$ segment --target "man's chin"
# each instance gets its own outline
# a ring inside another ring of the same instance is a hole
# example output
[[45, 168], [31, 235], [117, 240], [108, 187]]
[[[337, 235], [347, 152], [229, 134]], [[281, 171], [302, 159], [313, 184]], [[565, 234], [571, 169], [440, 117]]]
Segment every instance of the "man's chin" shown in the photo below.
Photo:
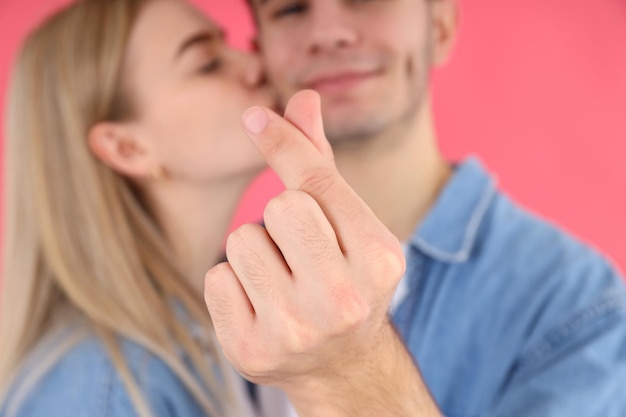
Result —
[[325, 130], [328, 140], [334, 146], [347, 146], [351, 144], [363, 143], [371, 140], [380, 135], [384, 130], [384, 125], [376, 120], [369, 118], [365, 120], [339, 120], [338, 119], [325, 121]]

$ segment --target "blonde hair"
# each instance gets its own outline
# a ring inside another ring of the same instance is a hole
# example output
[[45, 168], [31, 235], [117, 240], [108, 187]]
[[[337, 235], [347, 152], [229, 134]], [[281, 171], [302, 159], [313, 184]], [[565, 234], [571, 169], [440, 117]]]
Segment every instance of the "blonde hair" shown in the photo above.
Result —
[[[129, 181], [102, 164], [90, 152], [86, 140], [89, 129], [97, 122], [129, 116], [128, 100], [123, 100], [120, 75], [129, 34], [145, 0], [83, 0], [70, 6], [51, 17], [27, 38], [17, 59], [10, 88], [7, 121], [3, 281], [0, 338], [0, 392], [7, 390], [20, 365], [50, 330], [53, 320], [63, 310], [69, 310], [87, 322], [101, 340], [122, 378], [138, 414], [143, 417], [152, 415], [122, 353], [120, 338], [130, 339], [163, 360], [183, 382], [208, 415], [225, 415], [225, 407], [232, 406], [233, 397], [205, 355], [207, 350], [224, 374], [229, 369], [212, 336], [212, 325], [200, 294], [196, 294], [185, 281], [158, 226], [138, 197]], [[207, 333], [205, 350], [176, 313], [172, 303], [176, 303]], [[190, 358], [200, 380], [184, 365], [179, 348]], [[217, 403], [206, 394], [207, 387], [222, 402]]]

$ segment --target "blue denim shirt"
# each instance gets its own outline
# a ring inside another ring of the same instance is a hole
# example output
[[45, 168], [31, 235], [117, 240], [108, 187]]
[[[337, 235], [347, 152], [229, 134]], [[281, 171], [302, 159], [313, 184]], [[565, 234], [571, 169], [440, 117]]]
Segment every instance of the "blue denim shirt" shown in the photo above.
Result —
[[419, 366], [426, 382], [446, 417], [625, 417], [626, 412], [626, 291], [619, 273], [597, 253], [559, 230], [524, 211], [496, 189], [495, 181], [476, 159], [470, 158], [458, 167], [432, 209], [408, 242], [406, 292], [392, 318]]

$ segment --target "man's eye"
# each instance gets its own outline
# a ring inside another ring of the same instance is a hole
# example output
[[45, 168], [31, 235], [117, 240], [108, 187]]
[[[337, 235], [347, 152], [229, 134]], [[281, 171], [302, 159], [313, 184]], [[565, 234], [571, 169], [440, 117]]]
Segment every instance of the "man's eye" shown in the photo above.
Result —
[[291, 4], [280, 8], [272, 14], [274, 18], [280, 18], [298, 14], [305, 12], [308, 7], [304, 4], [300, 3]]
[[221, 65], [221, 64], [220, 60], [216, 59], [214, 59], [207, 64], [201, 67], [199, 71], [200, 73], [204, 74], [211, 73], [217, 70]]

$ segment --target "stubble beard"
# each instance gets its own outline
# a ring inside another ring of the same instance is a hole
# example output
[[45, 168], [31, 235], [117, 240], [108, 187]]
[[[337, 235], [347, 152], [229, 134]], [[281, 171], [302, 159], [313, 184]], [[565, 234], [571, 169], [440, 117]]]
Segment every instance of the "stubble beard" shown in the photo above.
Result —
[[[367, 111], [357, 115], [361, 120], [348, 122], [338, 120], [331, 123], [326, 123], [325, 132], [328, 139], [335, 151], [345, 151], [363, 147], [395, 148], [415, 123], [426, 100], [429, 89], [430, 79], [429, 69], [430, 65], [430, 50], [426, 48], [421, 54], [416, 54], [414, 59], [408, 61], [405, 68], [407, 80], [405, 96], [399, 98], [404, 102], [399, 104], [400, 109], [393, 113], [388, 113], [385, 108], [387, 103], [379, 103]], [[418, 55], [422, 59], [417, 59]]]

